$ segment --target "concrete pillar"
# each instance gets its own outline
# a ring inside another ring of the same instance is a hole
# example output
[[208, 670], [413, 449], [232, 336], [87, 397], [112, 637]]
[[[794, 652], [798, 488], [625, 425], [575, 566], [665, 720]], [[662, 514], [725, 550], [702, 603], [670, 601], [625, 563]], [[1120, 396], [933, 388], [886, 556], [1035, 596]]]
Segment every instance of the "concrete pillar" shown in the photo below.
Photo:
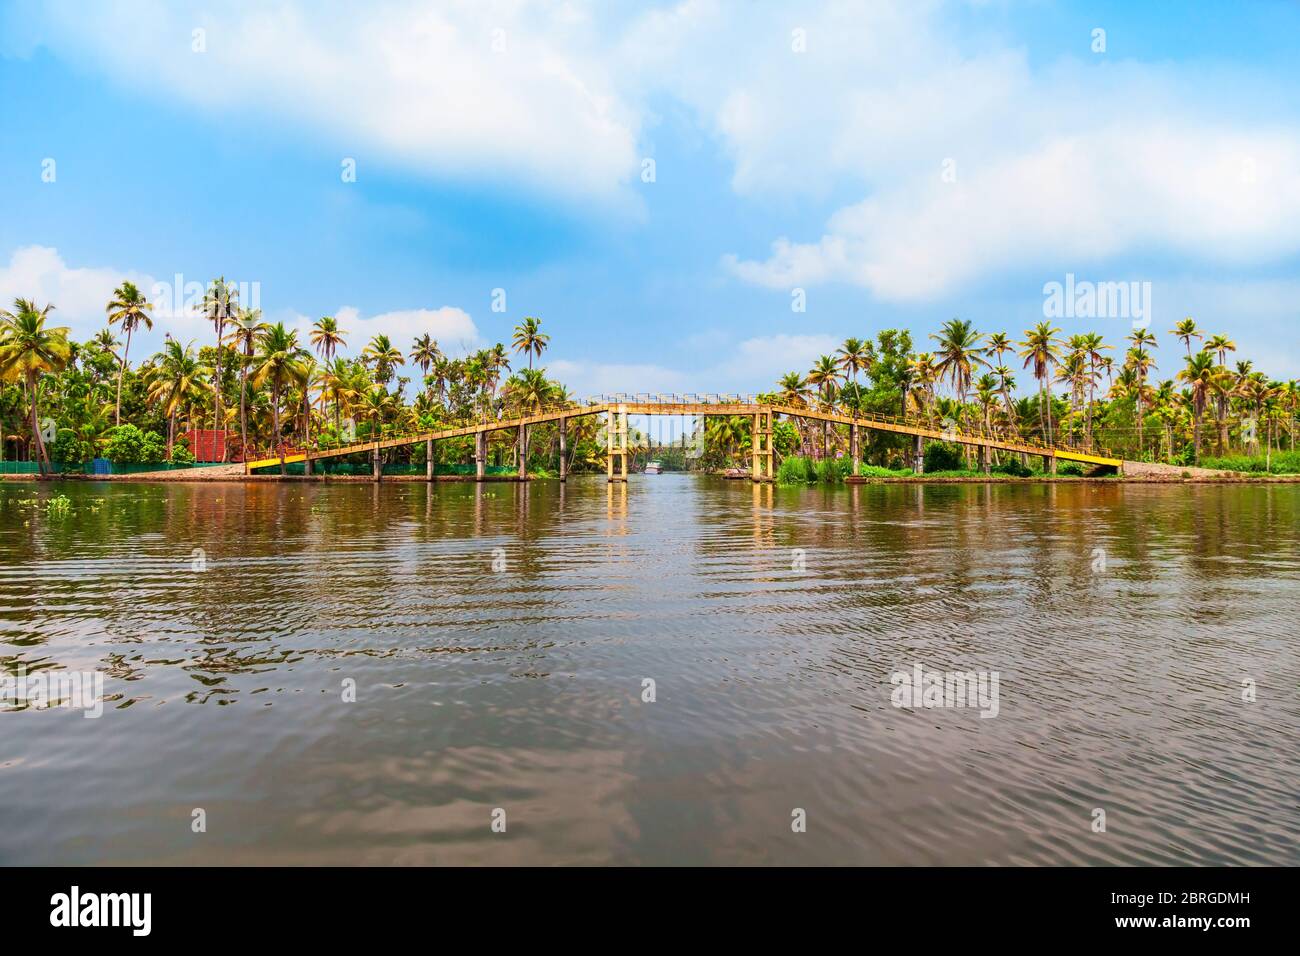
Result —
[[559, 479], [562, 483], [567, 480], [566, 428], [568, 419], [562, 418], [559, 421], [559, 451], [560, 455], [559, 466]]
[[859, 439], [858, 426], [854, 423], [850, 423], [850, 437], [852, 468], [852, 473], [855, 477], [859, 472], [860, 468]]
[[607, 418], [606, 425], [607, 447], [607, 482], [613, 483], [614, 479], [614, 451], [616, 413], [612, 408], [606, 412]]
[[304, 458], [304, 475], [309, 477], [312, 473], [312, 462], [310, 458]]
[[476, 474], [476, 481], [481, 482], [485, 479], [486, 449], [486, 432], [477, 432], [475, 438], [475, 452]]
[[434, 440], [431, 438], [426, 440], [426, 481], [433, 481], [435, 471], [434, 462]]
[[527, 427], [522, 421], [518, 427], [518, 436], [517, 440], [518, 454], [518, 478], [525, 481], [527, 477]]
[[1054, 476], [1057, 474], [1057, 458], [1055, 454], [1045, 457], [1045, 465], [1050, 474]]
[[762, 437], [760, 416], [756, 414], [751, 417], [751, 478], [753, 482], [760, 482], [762, 478], [761, 453]]
[[382, 469], [380, 448], [377, 442], [372, 449], [373, 480], [377, 482], [381, 480], [382, 476]]
[[985, 444], [980, 447], [980, 459], [982, 472], [987, 475], [991, 474], [991, 448]]
[[924, 437], [920, 435], [914, 436], [913, 451], [913, 469], [915, 473], [919, 475], [924, 473]]

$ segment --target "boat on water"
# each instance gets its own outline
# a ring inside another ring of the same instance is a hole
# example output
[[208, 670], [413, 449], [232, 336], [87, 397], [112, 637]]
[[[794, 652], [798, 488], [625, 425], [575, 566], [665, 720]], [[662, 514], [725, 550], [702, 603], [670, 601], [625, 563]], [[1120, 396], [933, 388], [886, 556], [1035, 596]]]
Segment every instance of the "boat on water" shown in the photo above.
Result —
[[661, 461], [655, 460], [647, 463], [643, 472], [647, 475], [656, 475], [661, 473], [663, 469]]

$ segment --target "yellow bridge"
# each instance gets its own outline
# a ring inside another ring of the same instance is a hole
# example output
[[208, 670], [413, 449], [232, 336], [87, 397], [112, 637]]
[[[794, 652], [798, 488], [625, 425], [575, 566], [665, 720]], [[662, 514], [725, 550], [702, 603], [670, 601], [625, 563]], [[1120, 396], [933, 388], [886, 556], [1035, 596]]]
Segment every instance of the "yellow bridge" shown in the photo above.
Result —
[[[758, 401], [752, 396], [708, 394], [666, 395], [613, 395], [591, 400], [544, 406], [525, 416], [460, 423], [440, 429], [319, 448], [246, 462], [245, 471], [301, 462], [309, 475], [313, 462], [357, 454], [371, 455], [375, 481], [381, 477], [381, 453], [385, 449], [426, 443], [427, 478], [432, 479], [435, 441], [474, 435], [477, 479], [485, 478], [488, 433], [504, 430], [516, 431], [521, 448], [527, 448], [528, 429], [536, 424], [559, 423], [560, 479], [566, 478], [566, 424], [569, 419], [597, 415], [606, 415], [606, 469], [608, 481], [625, 481], [628, 474], [628, 416], [635, 415], [745, 416], [751, 419], [751, 477], [755, 482], [774, 479], [772, 425], [775, 416], [849, 426], [853, 473], [859, 469], [859, 431], [864, 429], [912, 436], [915, 471], [922, 472], [924, 440], [933, 439], [979, 448], [983, 466], [987, 471], [992, 450], [1042, 457], [1047, 471], [1055, 474], [1057, 461], [1072, 461], [1091, 467], [1093, 473], [1122, 473], [1123, 461], [1064, 446], [1048, 445], [1025, 439], [1006, 439], [976, 434], [951, 427], [938, 428], [921, 418], [868, 415], [814, 402], [796, 405]], [[519, 478], [527, 478], [526, 455], [520, 455]]]

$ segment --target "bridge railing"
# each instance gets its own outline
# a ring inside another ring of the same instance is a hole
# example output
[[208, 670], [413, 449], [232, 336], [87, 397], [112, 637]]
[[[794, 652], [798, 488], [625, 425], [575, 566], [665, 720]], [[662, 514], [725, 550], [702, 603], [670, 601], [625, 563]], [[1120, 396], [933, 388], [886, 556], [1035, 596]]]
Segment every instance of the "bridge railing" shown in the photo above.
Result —
[[[501, 428], [525, 418], [566, 413], [583, 413], [602, 406], [624, 404], [673, 406], [688, 405], [748, 406], [760, 404], [754, 394], [710, 393], [616, 393], [560, 402], [547, 402], [530, 409], [495, 410], [491, 413], [442, 419], [432, 428], [388, 423], [363, 439], [338, 437], [312, 440], [306, 448], [284, 448], [287, 455], [305, 451], [362, 452], [379, 442], [409, 439], [413, 442], [430, 433], [456, 430], [500, 423]], [[1036, 438], [975, 433], [919, 415], [890, 415], [857, 411], [815, 399], [784, 403], [778, 399], [774, 406], [786, 414], [798, 414], [802, 411], [839, 416], [868, 426], [882, 423], [952, 435], [954, 440], [974, 438], [1020, 447], [1036, 454], [1051, 454], [1054, 450], [1106, 456], [1106, 451], [1069, 442], [1050, 445]], [[277, 457], [280, 449], [272, 448], [250, 450], [249, 458]]]

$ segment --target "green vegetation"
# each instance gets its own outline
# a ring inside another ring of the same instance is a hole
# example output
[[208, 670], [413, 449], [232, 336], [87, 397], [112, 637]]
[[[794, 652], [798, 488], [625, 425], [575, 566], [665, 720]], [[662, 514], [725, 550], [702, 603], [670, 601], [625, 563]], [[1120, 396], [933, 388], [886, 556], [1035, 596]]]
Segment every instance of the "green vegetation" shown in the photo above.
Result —
[[1278, 451], [1269, 456], [1251, 456], [1241, 455], [1222, 457], [1207, 457], [1200, 462], [1203, 467], [1243, 473], [1260, 474], [1291, 475], [1300, 474], [1300, 451]]
[[[353, 358], [344, 357], [349, 332], [331, 315], [317, 320], [302, 343], [297, 332], [242, 306], [234, 287], [220, 277], [210, 283], [201, 307], [213, 331], [206, 343], [183, 343], [168, 336], [160, 350], [133, 366], [130, 356], [134, 333], [152, 328], [151, 307], [134, 285], [124, 281], [105, 306], [107, 327], [85, 342], [76, 342], [50, 319], [55, 306], [21, 298], [0, 315], [0, 471], [8, 458], [32, 462], [42, 474], [78, 470], [89, 459], [103, 456], [124, 467], [194, 462], [183, 436], [192, 430], [217, 428], [227, 435], [218, 458], [239, 460], [520, 416], [572, 398], [539, 364], [551, 343], [536, 316], [525, 317], [513, 332], [513, 353], [501, 344], [450, 360], [429, 334], [417, 335], [406, 353], [384, 333], [374, 335]], [[1039, 323], [1016, 339], [1006, 332], [983, 333], [967, 320], [953, 318], [931, 336], [933, 351], [917, 348], [908, 330], [884, 329], [873, 338], [850, 338], [806, 371], [786, 373], [760, 400], [796, 409], [815, 407], [855, 415], [898, 418], [933, 429], [1006, 442], [1055, 443], [1116, 457], [1262, 473], [1300, 473], [1295, 450], [1300, 391], [1296, 382], [1271, 379], [1246, 360], [1228, 363], [1237, 346], [1224, 335], [1206, 336], [1191, 318], [1176, 323], [1170, 377], [1158, 380], [1159, 339], [1153, 331], [1135, 330], [1113, 346], [1095, 332], [1063, 338], [1050, 323]], [[849, 426], [790, 415], [773, 422], [774, 459], [784, 482], [843, 481], [854, 455]], [[514, 469], [523, 455], [532, 475], [558, 472], [558, 425], [531, 426], [523, 449], [513, 433], [497, 430], [486, 439], [489, 466]], [[705, 416], [700, 465], [707, 469], [750, 466], [750, 416]], [[897, 474], [914, 466], [915, 449], [908, 435], [862, 427], [856, 452], [862, 463]], [[583, 416], [567, 423], [568, 471], [604, 470], [599, 420]], [[981, 465], [972, 446], [931, 440], [922, 451], [927, 474], [979, 473]], [[467, 466], [474, 458], [474, 438], [440, 441], [438, 465]], [[994, 452], [988, 464], [995, 475], [1030, 475], [1018, 453]], [[386, 465], [422, 465], [425, 449], [418, 444], [386, 451]], [[653, 449], [669, 468], [688, 466], [686, 450]], [[1015, 363], [1033, 379], [1030, 395], [1017, 395]], [[361, 455], [340, 464], [368, 466]], [[1063, 463], [1060, 474], [1079, 473]]]

